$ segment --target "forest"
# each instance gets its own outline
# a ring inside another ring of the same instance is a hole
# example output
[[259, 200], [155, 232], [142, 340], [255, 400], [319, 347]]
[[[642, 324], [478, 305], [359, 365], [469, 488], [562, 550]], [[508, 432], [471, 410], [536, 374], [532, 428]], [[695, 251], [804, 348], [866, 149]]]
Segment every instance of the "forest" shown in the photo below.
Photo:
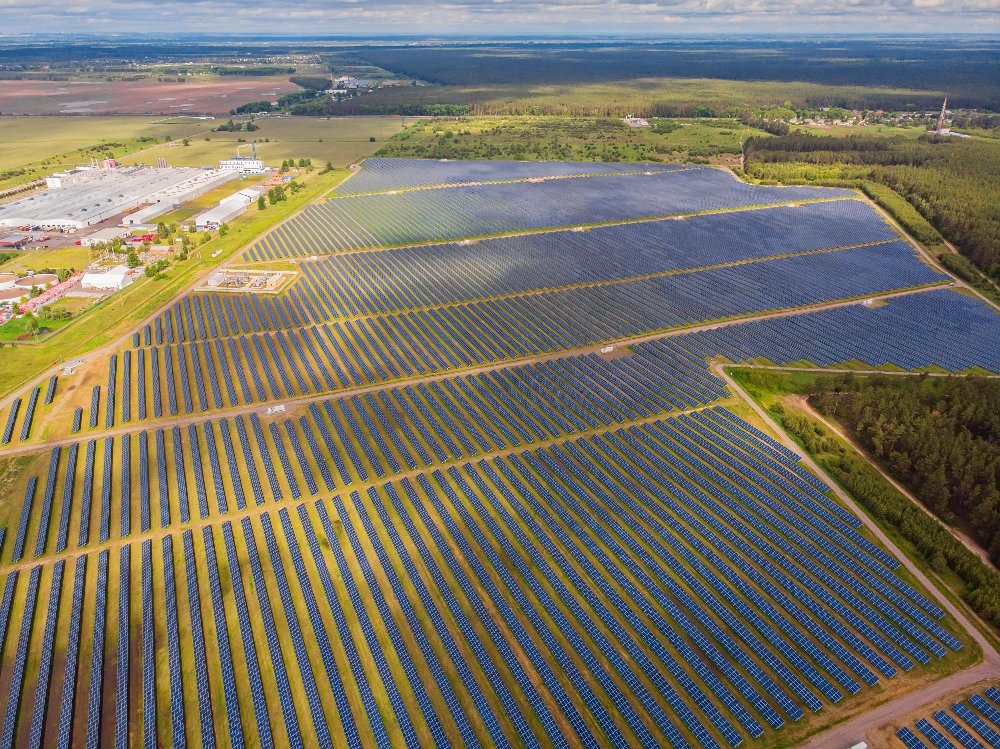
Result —
[[[530, 43], [361, 47], [355, 52], [372, 64], [404, 76], [448, 86], [500, 86], [514, 81], [531, 85], [572, 84], [665, 77], [723, 79], [733, 81], [793, 81], [832, 85], [931, 91], [935, 95], [898, 103], [901, 110], [907, 104], [939, 106], [937, 92], [947, 91], [953, 106], [1000, 110], [1000, 46], [993, 41], [981, 40], [831, 39], [770, 40], [675, 39], [661, 42], [586, 42], [550, 44]], [[872, 96], [870, 109], [891, 103]]]
[[[975, 378], [952, 378], [844, 375], [818, 377], [737, 368], [731, 374], [752, 393], [840, 486], [912, 556], [919, 557], [991, 625], [1000, 630], [1000, 570], [996, 567], [1000, 508], [997, 503], [997, 472], [1000, 462], [998, 413], [995, 404], [1000, 394], [1000, 382]], [[820, 411], [839, 420], [888, 473], [928, 504], [926, 510], [902, 494], [864, 456], [784, 396], [792, 392], [805, 397]], [[933, 514], [939, 508], [945, 518], [991, 552], [994, 565], [983, 559], [991, 555], [968, 548]]]
[[464, 117], [460, 121], [446, 120], [419, 120], [397, 134], [379, 150], [377, 156], [415, 158], [484, 159], [661, 162], [685, 163], [738, 162], [741, 137], [763, 131], [748, 129], [736, 120], [714, 119], [676, 121], [665, 119], [652, 119], [648, 128], [633, 128], [614, 118], [574, 118], [547, 116], [530, 117]]
[[809, 400], [820, 411], [841, 421], [895, 478], [912, 490], [930, 510], [947, 522], [966, 530], [988, 553], [995, 562], [1000, 562], [1000, 407], [1000, 382], [981, 378], [885, 377], [864, 378], [849, 375], [828, 380], [817, 380], [817, 388]]
[[902, 196], [964, 254], [993, 279], [1000, 280], [1000, 212], [996, 209], [1000, 198], [1000, 139], [946, 137], [929, 134], [916, 138], [859, 135], [840, 138], [800, 133], [785, 136], [749, 139], [746, 148], [746, 171], [751, 177], [786, 182], [834, 182], [853, 183], [870, 180], [890, 188]]

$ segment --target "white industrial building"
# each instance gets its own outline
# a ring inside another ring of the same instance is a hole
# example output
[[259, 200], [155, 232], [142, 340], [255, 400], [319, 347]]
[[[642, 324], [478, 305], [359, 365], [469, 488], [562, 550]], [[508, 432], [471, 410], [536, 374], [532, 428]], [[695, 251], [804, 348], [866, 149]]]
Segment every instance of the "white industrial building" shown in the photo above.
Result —
[[91, 247], [100, 243], [110, 243], [119, 238], [123, 239], [129, 236], [130, 230], [126, 228], [118, 227], [108, 227], [97, 231], [90, 235], [81, 239], [80, 244], [85, 247]]
[[85, 289], [110, 290], [120, 290], [134, 281], [129, 268], [124, 264], [108, 270], [85, 273], [81, 280], [81, 286]]
[[258, 175], [266, 172], [266, 168], [263, 161], [255, 158], [249, 158], [238, 157], [224, 160], [219, 161], [218, 170], [232, 172], [237, 174]]
[[197, 216], [194, 220], [196, 230], [200, 231], [217, 229], [222, 224], [242, 214], [252, 203], [256, 202], [260, 195], [258, 191], [252, 188], [246, 188], [220, 201], [218, 205]]
[[237, 177], [233, 172], [215, 169], [198, 169], [199, 174], [184, 182], [173, 185], [149, 197], [146, 201], [148, 205], [126, 216], [122, 223], [128, 226], [136, 226], [150, 223], [154, 219], [179, 207], [186, 202]]
[[0, 227], [39, 226], [45, 229], [81, 229], [146, 204], [164, 205], [164, 212], [234, 177], [234, 173], [219, 170], [181, 167], [155, 168], [131, 167], [101, 170], [85, 168], [55, 174], [46, 180], [49, 187], [47, 191], [0, 205]]

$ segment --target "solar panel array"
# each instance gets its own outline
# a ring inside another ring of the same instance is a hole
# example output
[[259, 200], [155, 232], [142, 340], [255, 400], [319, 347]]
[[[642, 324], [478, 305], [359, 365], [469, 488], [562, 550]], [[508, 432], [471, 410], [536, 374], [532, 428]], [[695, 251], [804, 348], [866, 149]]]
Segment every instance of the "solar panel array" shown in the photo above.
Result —
[[410, 245], [549, 228], [624, 221], [634, 219], [856, 195], [853, 191], [833, 188], [751, 186], [713, 168], [691, 168], [664, 172], [584, 177], [564, 180], [468, 185], [437, 189], [332, 198], [311, 206], [260, 240], [247, 254], [256, 261], [327, 254], [361, 248]]
[[699, 349], [740, 361], [764, 359], [777, 364], [805, 363], [815, 366], [827, 366], [858, 361], [871, 366], [893, 365], [903, 369], [939, 368], [952, 371], [977, 369], [1000, 373], [1000, 326], [995, 312], [981, 301], [944, 289], [894, 299], [883, 306], [852, 305], [808, 314], [778, 318], [718, 329], [695, 335]]
[[895, 734], [907, 749], [927, 749], [932, 746], [941, 749], [955, 749], [959, 747], [966, 749], [990, 749], [1000, 746], [1000, 688], [993, 686], [979, 694], [974, 694], [964, 700], [954, 703], [949, 710], [938, 710], [933, 715], [933, 722], [928, 718], [919, 718], [913, 727], [903, 725]]
[[170, 416], [203, 412], [216, 406], [204, 397], [206, 381], [220, 387], [236, 369], [239, 388], [227, 387], [226, 406], [333, 391], [342, 388], [588, 346], [606, 341], [767, 310], [778, 310], [942, 281], [941, 276], [916, 259], [902, 242], [618, 283], [413, 311], [279, 331], [238, 336], [215, 342], [218, 355], [213, 358], [184, 355], [199, 348], [197, 341], [152, 348], [164, 364], [162, 373], [157, 369], [148, 390], [156, 403], [165, 385]]
[[[798, 312], [803, 305], [942, 281], [868, 207], [854, 199], [448, 245], [342, 254], [311, 264], [284, 295], [186, 294], [132, 337], [132, 347], [96, 361], [96, 388], [50, 383], [42, 408], [63, 409], [86, 434], [32, 457], [8, 551], [0, 534], [0, 648], [12, 633], [0, 674], [6, 693], [6, 745], [339, 746], [729, 746], [779, 742], [825, 720], [832, 706], [868, 700], [874, 687], [928, 669], [963, 647], [964, 635], [794, 454], [743, 418], [708, 362], [719, 355], [738, 360], [1000, 369], [997, 315], [977, 301], [948, 290], [915, 292], [880, 305]], [[532, 222], [559, 193], [570, 211], [590, 210], [607, 184], [673, 185], [674, 194], [619, 196], [606, 210], [626, 212], [687, 201], [709, 207], [778, 196], [836, 197], [846, 193], [746, 188], [713, 170], [697, 169], [405, 192], [414, 206], [493, 187], [521, 191], [509, 221]], [[492, 174], [531, 180], [550, 166], [413, 164], [369, 176], [372, 190], [421, 187], [421, 180], [489, 181]], [[994, 719], [985, 695], [934, 719], [940, 732], [983, 742]], [[796, 313], [729, 325], [722, 318], [788, 307]], [[707, 320], [710, 328], [649, 338], [652, 333]], [[6, 432], [29, 429], [16, 402]], [[625, 336], [641, 341], [598, 354], [595, 348]], [[66, 555], [75, 557], [72, 584], [63, 579]], [[90, 427], [81, 418], [90, 396]]]
[[536, 161], [464, 161], [373, 157], [365, 160], [362, 168], [333, 190], [333, 194], [348, 195], [421, 187], [464, 184], [478, 182], [508, 181], [571, 176], [672, 171], [692, 168], [684, 165], [667, 164]]
[[420, 307], [444, 305], [481, 298], [627, 278], [784, 255], [885, 241], [899, 238], [871, 207], [859, 201], [846, 200], [691, 217], [683, 221], [663, 220], [593, 228], [585, 232], [561, 231], [482, 240], [476, 243], [427, 245], [392, 251], [345, 253], [301, 266], [306, 277], [296, 291], [319, 303], [323, 317], [340, 317], [382, 313]]

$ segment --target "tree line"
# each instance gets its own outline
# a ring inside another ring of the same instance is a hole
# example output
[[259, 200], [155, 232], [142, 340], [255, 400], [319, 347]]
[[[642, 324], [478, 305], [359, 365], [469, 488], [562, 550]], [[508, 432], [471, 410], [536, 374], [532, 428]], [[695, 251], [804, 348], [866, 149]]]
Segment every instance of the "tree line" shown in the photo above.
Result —
[[779, 137], [750, 139], [745, 147], [747, 171], [750, 176], [783, 181], [875, 181], [897, 192], [984, 272], [1000, 280], [1000, 213], [996, 210], [1000, 199], [1000, 141], [922, 135], [918, 139], [872, 135], [861, 135], [839, 138], [797, 132]]
[[[925, 501], [932, 496], [940, 498], [935, 487], [940, 477], [931, 478], [940, 462], [960, 457], [951, 471], [946, 464], [944, 486], [954, 479], [955, 492], [949, 489], [949, 506], [959, 506], [959, 498], [974, 492], [967, 491], [982, 475], [982, 454], [963, 456], [969, 440], [960, 436], [966, 428], [979, 439], [992, 445], [994, 461], [997, 454], [997, 414], [989, 409], [989, 398], [996, 398], [998, 384], [990, 380], [991, 395], [976, 395], [984, 381], [935, 378], [872, 377], [852, 375], [798, 384], [770, 372], [745, 370], [737, 374], [750, 387], [773, 391], [803, 393], [820, 410], [838, 418], [849, 428], [861, 422], [865, 413], [873, 424], [881, 418], [882, 427], [874, 428], [884, 448], [892, 444], [901, 457], [881, 457], [887, 471]], [[788, 433], [794, 435], [836, 483], [840, 484], [879, 524], [890, 529], [933, 570], [957, 582], [956, 590], [975, 612], [994, 627], [1000, 628], [1000, 571], [956, 538], [938, 518], [897, 491], [868, 460], [806, 414], [787, 409], [779, 400], [769, 408]], [[966, 499], [965, 506], [975, 506], [976, 520], [994, 528], [992, 545], [997, 537], [996, 500], [986, 498], [978, 504]], [[940, 413], [945, 422], [938, 431], [925, 432], [921, 424], [910, 430], [912, 419], [937, 418]], [[855, 431], [863, 443], [866, 438], [862, 434], [869, 426]], [[908, 465], [907, 477], [895, 473]], [[867, 448], [875, 453], [873, 441]], [[909, 461], [901, 456], [905, 450]]]
[[890, 473], [913, 491], [935, 515], [964, 529], [986, 550], [995, 563], [1000, 563], [1000, 407], [1000, 382], [982, 378], [880, 377], [864, 378], [849, 375], [821, 382], [809, 401], [824, 413], [837, 418], [855, 434], [860, 443], [885, 465]]

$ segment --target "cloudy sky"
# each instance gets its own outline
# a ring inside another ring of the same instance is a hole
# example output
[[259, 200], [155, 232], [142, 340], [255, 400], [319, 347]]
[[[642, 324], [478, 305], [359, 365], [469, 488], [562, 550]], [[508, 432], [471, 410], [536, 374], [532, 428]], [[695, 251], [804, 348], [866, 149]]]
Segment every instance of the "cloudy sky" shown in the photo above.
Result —
[[1000, 0], [701, 0], [451, 0], [279, 0], [272, 2], [233, 0], [0, 0], [1, 35], [24, 32], [195, 31], [208, 33], [463, 34], [543, 33], [550, 34], [628, 33], [650, 35], [697, 33], [951, 33], [955, 32], [996, 33], [1000, 30]]

